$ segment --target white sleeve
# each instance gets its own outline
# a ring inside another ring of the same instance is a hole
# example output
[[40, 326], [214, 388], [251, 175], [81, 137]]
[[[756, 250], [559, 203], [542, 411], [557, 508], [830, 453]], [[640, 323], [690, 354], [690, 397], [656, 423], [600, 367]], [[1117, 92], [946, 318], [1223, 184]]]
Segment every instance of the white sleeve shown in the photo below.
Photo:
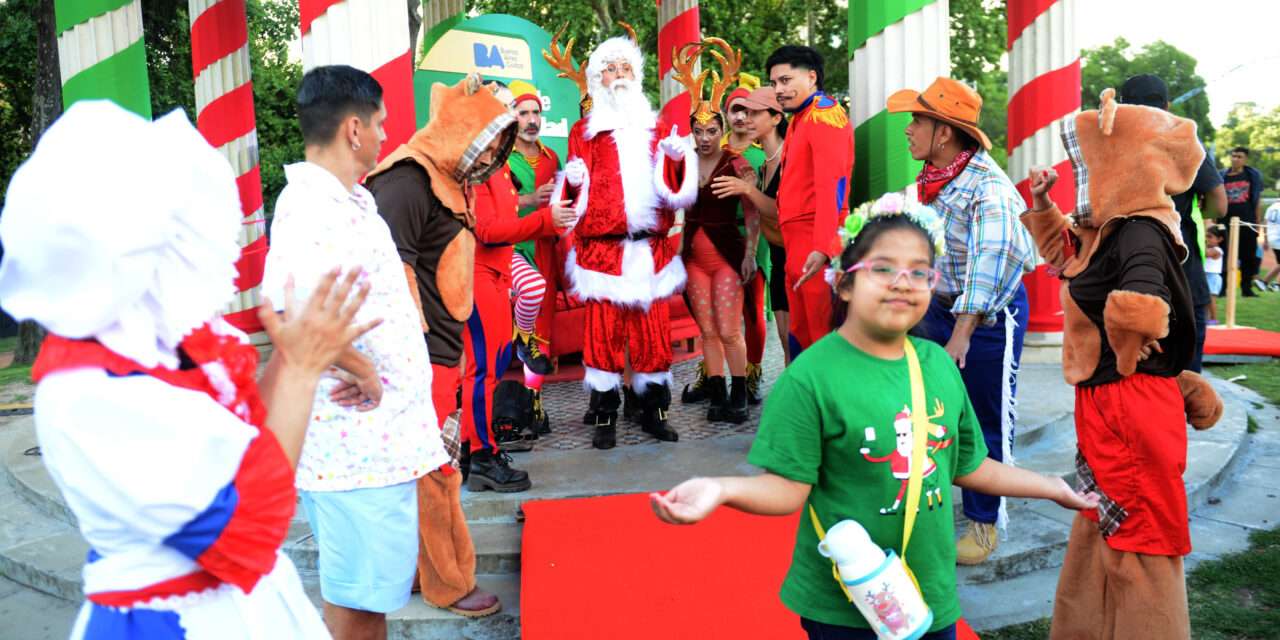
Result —
[[52, 374], [40, 382], [35, 396], [35, 418], [43, 459], [78, 519], [87, 541], [102, 551], [140, 539], [160, 542], [203, 512], [236, 475], [247, 446], [258, 433], [203, 393], [178, 388], [147, 376], [113, 377], [98, 369], [82, 369]]

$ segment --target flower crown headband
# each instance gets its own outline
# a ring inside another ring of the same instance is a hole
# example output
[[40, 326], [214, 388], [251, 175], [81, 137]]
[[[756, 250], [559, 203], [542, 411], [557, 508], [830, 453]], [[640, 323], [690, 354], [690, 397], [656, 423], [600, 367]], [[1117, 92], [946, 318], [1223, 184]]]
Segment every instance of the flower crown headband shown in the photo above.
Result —
[[[932, 242], [936, 256], [943, 256], [946, 251], [943, 219], [933, 208], [908, 198], [901, 193], [894, 192], [885, 194], [876, 200], [866, 202], [851, 211], [846, 217], [844, 223], [837, 231], [841, 241], [841, 251], [854, 241], [869, 222], [874, 218], [896, 215], [904, 215], [926, 232]], [[840, 265], [840, 253], [832, 260], [829, 281], [834, 283], [836, 274], [845, 272], [850, 265]]]

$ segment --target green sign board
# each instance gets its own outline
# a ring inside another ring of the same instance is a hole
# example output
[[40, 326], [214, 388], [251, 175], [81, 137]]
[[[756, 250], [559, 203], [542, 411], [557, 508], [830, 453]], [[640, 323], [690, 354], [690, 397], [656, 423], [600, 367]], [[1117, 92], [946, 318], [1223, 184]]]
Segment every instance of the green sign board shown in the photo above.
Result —
[[455, 22], [446, 29], [427, 34], [426, 53], [414, 76], [414, 86], [418, 128], [422, 127], [429, 119], [430, 88], [434, 83], [455, 84], [468, 73], [476, 72], [486, 79], [495, 79], [507, 82], [521, 80], [532, 83], [542, 96], [544, 121], [541, 141], [565, 158], [569, 129], [579, 117], [577, 86], [571, 81], [557, 77], [558, 71], [545, 61], [541, 51], [549, 48], [551, 35], [533, 23], [518, 17], [501, 14], [487, 14]]

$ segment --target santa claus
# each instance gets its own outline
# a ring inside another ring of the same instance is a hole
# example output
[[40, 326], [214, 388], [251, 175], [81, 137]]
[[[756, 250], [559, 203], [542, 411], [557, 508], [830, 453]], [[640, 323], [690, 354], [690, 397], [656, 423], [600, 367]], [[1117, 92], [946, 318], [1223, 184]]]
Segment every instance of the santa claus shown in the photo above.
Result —
[[617, 415], [621, 400], [622, 373], [629, 357], [633, 371], [631, 382], [641, 406], [640, 418], [643, 430], [661, 441], [677, 441], [678, 435], [667, 422], [671, 382], [670, 318], [666, 298], [681, 290], [686, 272], [677, 252], [675, 211], [692, 205], [697, 196], [697, 165], [692, 147], [671, 127], [660, 125], [642, 90], [643, 56], [632, 38], [618, 37], [604, 41], [590, 56], [586, 71], [592, 110], [570, 130], [567, 162], [552, 201], [570, 203], [579, 215], [565, 267], [573, 292], [586, 306], [584, 362], [596, 430], [592, 445], [603, 450], [615, 446]]

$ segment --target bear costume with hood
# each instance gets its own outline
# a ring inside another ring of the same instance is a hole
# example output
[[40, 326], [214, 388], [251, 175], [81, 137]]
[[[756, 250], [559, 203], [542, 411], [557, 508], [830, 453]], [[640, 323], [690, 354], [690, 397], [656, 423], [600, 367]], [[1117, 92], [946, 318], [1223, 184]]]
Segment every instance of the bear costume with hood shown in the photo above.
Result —
[[1115, 104], [1113, 90], [1106, 90], [1099, 110], [1085, 111], [1063, 122], [1062, 137], [1076, 175], [1077, 209], [1068, 218], [1045, 195], [1056, 176], [1040, 169], [1032, 172], [1036, 206], [1021, 217], [1046, 261], [1061, 275], [1064, 322], [1063, 371], [1067, 382], [1076, 386], [1077, 475], [1081, 490], [1099, 494], [1099, 509], [1076, 515], [1055, 601], [1051, 638], [1188, 638], [1190, 633], [1182, 558], [1191, 551], [1186, 495], [1182, 477], [1186, 464], [1188, 420], [1197, 430], [1211, 427], [1222, 414], [1222, 403], [1208, 382], [1186, 368], [1193, 354], [1195, 339], [1194, 310], [1181, 262], [1187, 257], [1171, 196], [1188, 190], [1204, 157], [1193, 122], [1150, 107]]

